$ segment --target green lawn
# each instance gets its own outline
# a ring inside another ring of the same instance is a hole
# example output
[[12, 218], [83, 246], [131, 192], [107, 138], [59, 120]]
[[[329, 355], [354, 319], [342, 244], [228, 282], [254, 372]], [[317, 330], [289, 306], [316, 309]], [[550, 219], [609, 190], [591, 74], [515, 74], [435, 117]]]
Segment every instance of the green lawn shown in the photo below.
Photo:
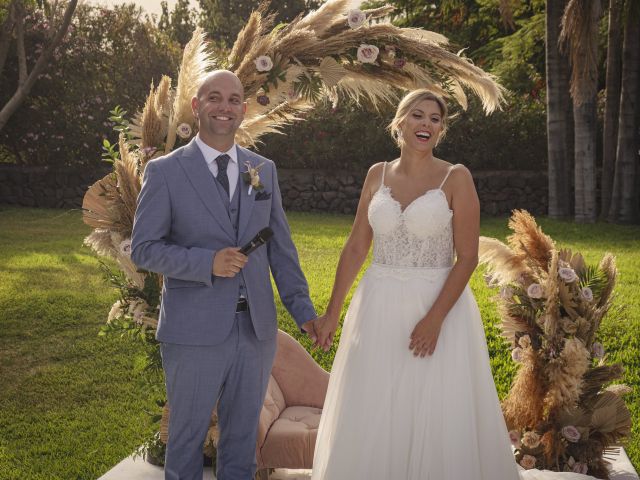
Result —
[[[140, 374], [144, 353], [140, 347], [119, 339], [97, 335], [117, 294], [107, 286], [99, 269], [98, 258], [81, 242], [90, 229], [83, 225], [79, 211], [42, 210], [0, 207], [0, 479], [95, 479], [133, 451], [152, 432], [147, 413], [155, 407], [144, 393], [144, 382]], [[617, 254], [620, 273], [618, 303], [627, 307], [623, 317], [610, 318], [601, 326], [602, 339], [612, 361], [621, 361], [626, 367], [625, 381], [635, 390], [627, 398], [634, 420], [633, 437], [627, 448], [634, 465], [640, 467], [640, 243], [640, 227], [615, 226], [603, 224], [586, 226], [541, 219], [541, 226], [561, 245], [582, 251], [589, 262], [596, 262], [606, 250]], [[303, 267], [309, 281], [313, 300], [320, 312], [327, 303], [339, 252], [349, 230], [351, 217], [345, 216], [291, 213], [289, 217]], [[493, 293], [484, 286], [480, 271], [472, 278], [472, 286], [483, 314], [497, 387], [501, 397], [507, 392], [514, 370], [505, 345], [499, 337], [495, 309], [489, 298]], [[482, 234], [502, 238], [507, 234], [506, 219], [483, 219]], [[281, 328], [300, 337], [291, 320], [280, 305]], [[329, 368], [334, 354], [315, 351], [313, 355], [325, 368]]]

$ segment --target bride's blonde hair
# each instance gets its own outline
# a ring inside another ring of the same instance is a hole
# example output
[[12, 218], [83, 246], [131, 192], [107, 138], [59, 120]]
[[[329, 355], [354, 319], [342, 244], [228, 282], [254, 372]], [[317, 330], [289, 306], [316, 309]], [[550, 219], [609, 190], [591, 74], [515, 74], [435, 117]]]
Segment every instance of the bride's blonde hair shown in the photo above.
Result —
[[402, 99], [398, 106], [394, 117], [387, 128], [399, 147], [403, 146], [403, 141], [401, 133], [401, 125], [414, 107], [419, 103], [425, 100], [431, 100], [437, 103], [440, 109], [441, 115], [442, 129], [438, 139], [438, 143], [444, 136], [446, 132], [448, 124], [448, 109], [446, 103], [442, 98], [431, 91], [426, 89], [418, 89], [410, 92]]

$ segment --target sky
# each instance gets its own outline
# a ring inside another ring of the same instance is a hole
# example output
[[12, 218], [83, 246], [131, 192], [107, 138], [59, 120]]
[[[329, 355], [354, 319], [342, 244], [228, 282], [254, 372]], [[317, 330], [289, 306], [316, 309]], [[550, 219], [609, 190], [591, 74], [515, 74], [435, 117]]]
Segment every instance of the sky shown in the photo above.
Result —
[[[134, 3], [142, 7], [147, 12], [151, 14], [155, 14], [159, 16], [161, 12], [160, 0], [90, 0], [90, 3], [103, 5], [106, 6], [111, 6], [115, 4], [128, 3]], [[167, 0], [169, 11], [171, 11], [177, 0]], [[354, 9], [362, 3], [362, 0], [351, 0], [351, 3]], [[190, 0], [190, 4], [194, 7], [198, 6], [198, 0]]]

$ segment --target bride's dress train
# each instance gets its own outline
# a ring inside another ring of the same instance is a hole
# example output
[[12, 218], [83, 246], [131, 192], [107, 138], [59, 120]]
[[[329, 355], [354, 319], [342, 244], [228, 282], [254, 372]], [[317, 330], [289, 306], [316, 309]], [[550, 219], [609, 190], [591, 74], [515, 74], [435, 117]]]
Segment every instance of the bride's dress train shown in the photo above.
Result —
[[478, 307], [468, 286], [444, 321], [434, 355], [417, 359], [408, 348], [411, 331], [436, 300], [453, 263], [452, 214], [441, 186], [420, 196], [403, 211], [384, 182], [384, 173], [382, 185], [372, 199], [368, 214], [374, 234], [373, 262], [361, 279], [348, 310], [332, 370], [315, 449], [312, 480], [541, 480], [586, 480], [592, 478], [584, 475], [534, 471], [521, 472], [514, 459], [491, 372], [484, 331]]

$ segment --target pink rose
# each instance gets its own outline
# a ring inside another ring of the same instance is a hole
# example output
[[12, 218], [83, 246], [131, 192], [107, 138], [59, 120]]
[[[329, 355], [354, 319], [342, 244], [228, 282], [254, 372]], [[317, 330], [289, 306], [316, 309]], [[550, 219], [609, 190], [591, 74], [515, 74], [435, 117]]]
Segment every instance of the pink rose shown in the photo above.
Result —
[[520, 363], [522, 360], [522, 349], [518, 347], [517, 347], [512, 350], [511, 355], [512, 359], [516, 362]]
[[403, 68], [406, 64], [406, 59], [402, 58], [396, 58], [394, 61], [394, 66], [397, 68]]
[[510, 431], [509, 432], [509, 436], [511, 443], [515, 448], [519, 448], [521, 447], [520, 434], [517, 430], [512, 430]]
[[588, 287], [584, 287], [581, 291], [582, 297], [589, 302], [593, 301], [593, 294], [592, 290]]
[[257, 57], [254, 62], [258, 71], [262, 72], [266, 72], [271, 70], [273, 67], [273, 63], [270, 57], [265, 55], [264, 55]]
[[351, 9], [348, 14], [348, 23], [350, 28], [354, 29], [362, 25], [366, 20], [366, 14], [358, 9]]
[[265, 106], [269, 104], [270, 102], [270, 100], [268, 96], [264, 95], [259, 95], [256, 100], [260, 105]]
[[530, 298], [534, 299], [538, 299], [542, 298], [543, 294], [543, 289], [541, 285], [537, 283], [532, 283], [527, 289], [527, 294]]
[[360, 62], [365, 63], [374, 63], [377, 58], [379, 51], [378, 47], [374, 45], [361, 44], [357, 51], [357, 58]]
[[567, 283], [571, 283], [577, 280], [577, 275], [573, 269], [568, 267], [561, 267], [563, 268], [559, 268], [558, 273], [561, 279], [565, 281]]
[[187, 139], [191, 136], [192, 132], [191, 126], [190, 125], [186, 123], [182, 123], [177, 127], [176, 132], [179, 137], [183, 139]]
[[581, 436], [580, 432], [579, 432], [575, 426], [570, 425], [562, 428], [561, 433], [562, 431], [562, 434], [569, 442], [576, 443], [580, 440]]
[[592, 343], [591, 351], [592, 353], [595, 358], [601, 358], [604, 356], [605, 352], [604, 347], [601, 343], [597, 342]]

